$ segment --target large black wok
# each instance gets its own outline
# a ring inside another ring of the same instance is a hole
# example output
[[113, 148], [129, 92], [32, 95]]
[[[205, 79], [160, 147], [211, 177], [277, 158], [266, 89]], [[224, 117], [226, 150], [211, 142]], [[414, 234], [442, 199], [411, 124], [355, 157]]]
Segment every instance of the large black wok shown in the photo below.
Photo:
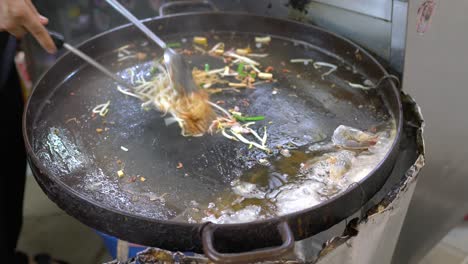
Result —
[[[266, 154], [217, 135], [198, 138], [182, 138], [178, 126], [165, 126], [161, 113], [141, 109], [139, 101], [117, 92], [115, 83], [70, 53], [65, 54], [39, 80], [29, 100], [24, 116], [24, 134], [31, 167], [37, 181], [50, 198], [69, 214], [91, 227], [131, 242], [176, 251], [203, 252], [213, 260], [225, 262], [242, 262], [278, 257], [293, 247], [294, 241], [304, 239], [328, 228], [354, 213], [382, 187], [392, 169], [397, 154], [402, 123], [402, 110], [398, 90], [391, 81], [385, 80], [376, 89], [365, 91], [350, 87], [345, 81], [360, 83], [366, 78], [375, 83], [388, 74], [378, 62], [360, 47], [336, 35], [313, 26], [274, 18], [243, 14], [214, 12], [174, 15], [148, 20], [146, 24], [166, 40], [190, 39], [194, 35], [231, 35], [234, 43], [226, 44], [230, 46], [247, 44], [254, 36], [267, 34], [283, 40], [271, 43], [269, 64], [281, 68], [281, 61], [288, 62], [289, 58], [307, 57], [340, 65], [338, 71], [322, 80], [320, 71], [302, 66], [287, 65], [293, 73], [278, 74], [278, 84], [260, 85], [257, 89], [216, 95], [216, 100], [249, 97], [252, 114], [263, 114], [274, 123], [269, 126], [272, 146], [293, 137], [298, 145], [306, 145], [324, 138], [314, 136], [318, 134], [329, 136], [340, 123], [365, 130], [385, 119], [395, 119], [397, 136], [385, 159], [365, 178], [338, 195], [316, 206], [292, 214], [239, 224], [199, 224], [172, 220], [190, 200], [207, 201], [229, 187], [230, 182], [255, 164], [255, 160]], [[140, 45], [147, 40], [137, 29], [128, 25], [106, 32], [77, 46], [84, 52], [116, 71], [121, 71], [126, 65], [117, 63], [116, 49], [127, 44], [155, 51], [155, 56], [161, 56], [161, 51], [151, 45]], [[111, 100], [110, 113], [104, 118], [90, 116], [92, 107]], [[126, 177], [118, 178], [116, 172], [123, 166], [118, 160], [125, 164]], [[145, 176], [146, 181], [128, 182], [129, 176]], [[193, 64], [202, 63], [206, 58], [192, 56]], [[96, 133], [96, 128], [109, 128], [102, 133]], [[272, 85], [278, 89], [278, 94], [272, 95]], [[178, 162], [184, 163], [184, 168], [176, 169]], [[167, 193], [162, 200], [153, 196]], [[261, 247], [265, 250], [248, 252]], [[129, 151], [122, 151], [121, 146]]]

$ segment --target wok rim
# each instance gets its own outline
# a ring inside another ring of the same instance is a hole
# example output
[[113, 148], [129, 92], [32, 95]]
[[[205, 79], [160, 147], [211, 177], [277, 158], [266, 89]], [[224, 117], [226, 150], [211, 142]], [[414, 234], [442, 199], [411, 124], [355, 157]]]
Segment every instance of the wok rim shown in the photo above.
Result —
[[[80, 200], [86, 204], [90, 204], [99, 208], [122, 216], [153, 223], [168, 225], [175, 225], [193, 228], [202, 228], [208, 223], [222, 227], [240, 227], [254, 224], [258, 225], [276, 223], [290, 219], [295, 218], [331, 204], [336, 203], [345, 195], [352, 191], [373, 176], [377, 177], [380, 175], [374, 175], [385, 163], [389, 162], [389, 158], [393, 153], [398, 151], [404, 120], [402, 103], [399, 89], [395, 86], [394, 82], [389, 82], [398, 105], [398, 112], [394, 113], [387, 108], [396, 124], [396, 134], [392, 144], [385, 156], [368, 174], [359, 181], [358, 186], [350, 187], [333, 197], [314, 206], [284, 215], [259, 220], [237, 223], [231, 223], [223, 224], [207, 222], [197, 223], [180, 222], [171, 220], [158, 219], [131, 213], [113, 208], [99, 202], [88, 199], [91, 198], [77, 191], [49, 173], [47, 167], [42, 164], [34, 151], [28, 136], [28, 128], [27, 124], [29, 107], [36, 89], [41, 83], [45, 76], [47, 76], [61, 60], [70, 55], [69, 50], [58, 58], [53, 65], [40, 76], [34, 85], [34, 87], [25, 105], [22, 120], [23, 127], [22, 128], [25, 145], [29, 160], [33, 165], [39, 169], [40, 174], [44, 174], [56, 184], [60, 186], [61, 190], [66, 192], [73, 197]], [[180, 17], [201, 16], [215, 14], [235, 16], [247, 16], [256, 19], [268, 19], [275, 20], [292, 25], [299, 25], [309, 27], [337, 38], [358, 49], [385, 75], [389, 74], [379, 61], [364, 48], [353, 42], [347, 38], [318, 26], [292, 20], [269, 16], [253, 14], [243, 12], [216, 11], [212, 12], [191, 12], [167, 15], [163, 17], [152, 17], [142, 20], [143, 24], [154, 21], [162, 21], [169, 18]], [[77, 49], [103, 36], [125, 28], [134, 27], [130, 23], [119, 26], [96, 35], [76, 45]], [[395, 157], [391, 162], [392, 167], [396, 161]], [[33, 129], [31, 129], [31, 137], [34, 138]], [[30, 118], [36, 117], [36, 114], [32, 114]], [[399, 114], [398, 120], [394, 115]], [[363, 201], [361, 206], [368, 201]], [[56, 203], [56, 200], [51, 199]]]

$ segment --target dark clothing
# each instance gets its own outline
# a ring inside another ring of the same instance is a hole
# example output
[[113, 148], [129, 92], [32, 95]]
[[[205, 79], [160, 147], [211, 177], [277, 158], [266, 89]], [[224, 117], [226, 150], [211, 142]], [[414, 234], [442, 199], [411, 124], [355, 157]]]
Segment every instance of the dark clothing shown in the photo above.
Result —
[[2, 141], [0, 148], [0, 155], [3, 165], [0, 184], [0, 198], [2, 202], [0, 221], [0, 243], [2, 259], [13, 260], [6, 263], [17, 263], [13, 258], [21, 228], [22, 222], [23, 199], [25, 182], [26, 156], [22, 134], [22, 123], [23, 101], [19, 79], [14, 64], [14, 57], [16, 50], [16, 40], [7, 33], [0, 32], [0, 138]]

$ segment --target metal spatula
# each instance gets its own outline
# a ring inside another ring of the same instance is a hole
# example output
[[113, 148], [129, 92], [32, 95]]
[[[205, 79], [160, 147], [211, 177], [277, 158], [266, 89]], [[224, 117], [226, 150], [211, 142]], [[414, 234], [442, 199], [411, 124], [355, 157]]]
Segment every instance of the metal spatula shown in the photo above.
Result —
[[125, 17], [131, 22], [139, 29], [150, 39], [160, 46], [164, 51], [164, 61], [169, 71], [169, 73], [175, 89], [182, 92], [183, 91], [189, 93], [197, 91], [198, 89], [193, 79], [192, 72], [183, 57], [172, 49], [167, 46], [165, 42], [158, 37], [147, 27], [142, 23], [123, 6], [115, 0], [106, 0], [113, 8]]

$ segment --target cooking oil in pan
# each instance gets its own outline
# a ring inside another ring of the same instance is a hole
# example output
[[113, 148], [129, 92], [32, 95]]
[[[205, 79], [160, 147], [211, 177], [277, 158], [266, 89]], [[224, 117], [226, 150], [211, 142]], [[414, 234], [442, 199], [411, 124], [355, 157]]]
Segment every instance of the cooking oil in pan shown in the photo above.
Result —
[[[396, 133], [393, 123], [389, 123], [380, 131], [374, 133], [364, 132], [350, 127], [342, 126], [336, 128], [332, 142], [326, 141], [303, 148], [283, 152], [286, 156], [278, 157], [271, 161], [262, 161], [256, 166], [231, 183], [231, 188], [213, 202], [207, 205], [201, 205], [193, 201], [193, 207], [185, 212], [186, 220], [193, 222], [236, 223], [265, 219], [274, 216], [279, 216], [307, 209], [317, 205], [337, 195], [354, 183], [358, 183], [367, 175], [384, 159], [392, 144]], [[354, 138], [350, 137], [354, 132]]]
[[[268, 128], [268, 146], [274, 153], [270, 155], [227, 139], [218, 134], [197, 138], [182, 138], [177, 126], [166, 126], [159, 113], [142, 109], [140, 100], [124, 95], [92, 68], [83, 68], [78, 78], [70, 78], [55, 92], [38, 117], [36, 125], [35, 150], [39, 158], [51, 173], [70, 188], [85, 195], [87, 199], [107, 207], [157, 219], [173, 219], [177, 221], [231, 223], [257, 220], [309, 208], [337, 195], [353, 183], [362, 180], [386, 155], [394, 139], [394, 125], [390, 122], [374, 131], [370, 129], [376, 124], [391, 119], [377, 89], [363, 90], [350, 87], [347, 82], [364, 83], [365, 75], [351, 70], [355, 62], [345, 62], [306, 45], [296, 45], [288, 39], [273, 38], [269, 45], [255, 51], [260, 54], [271, 53], [268, 57], [255, 59], [261, 61], [264, 67], [271, 65], [275, 67], [275, 81], [257, 85], [254, 89], [229, 90], [215, 94], [210, 98], [215, 102], [222, 102], [226, 109], [239, 107], [246, 116], [264, 115], [266, 121], [257, 123], [255, 129]], [[119, 68], [123, 78], [131, 82], [151, 78], [152, 61], [137, 62], [113, 56], [109, 64]], [[227, 48], [254, 47], [252, 34], [218, 34], [218, 39], [210, 41], [223, 41]], [[193, 54], [187, 58], [191, 65], [201, 68], [208, 62], [212, 69], [226, 66], [222, 60], [202, 54]], [[328, 62], [339, 65], [335, 72], [324, 76], [330, 70], [323, 66], [317, 69], [311, 64], [291, 63], [294, 58], [312, 58], [316, 61]], [[92, 117], [90, 110], [105, 102], [110, 102], [108, 115]], [[182, 44], [184, 49], [192, 47], [191, 43]], [[121, 170], [125, 174], [121, 177], [116, 173]], [[173, 36], [173, 41], [185, 36]], [[371, 130], [368, 134], [360, 130]]]

